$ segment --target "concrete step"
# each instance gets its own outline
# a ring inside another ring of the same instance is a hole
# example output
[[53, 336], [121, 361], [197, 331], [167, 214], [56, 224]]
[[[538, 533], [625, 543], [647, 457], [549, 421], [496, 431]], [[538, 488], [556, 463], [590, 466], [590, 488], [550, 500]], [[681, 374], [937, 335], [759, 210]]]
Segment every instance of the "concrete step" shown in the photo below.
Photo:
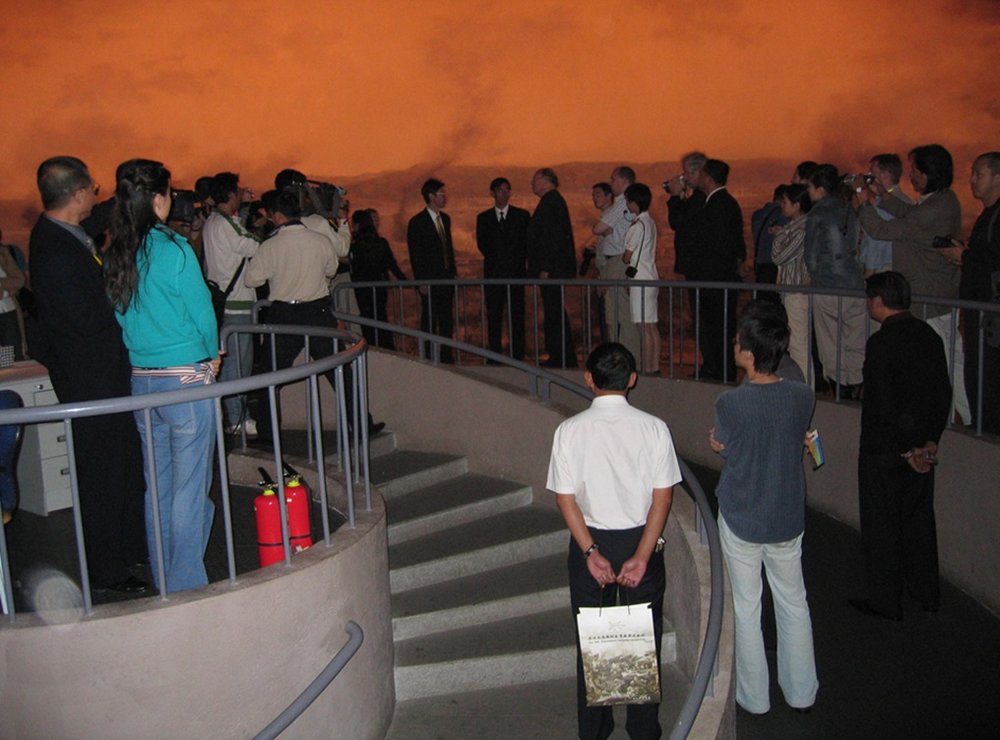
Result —
[[[395, 647], [397, 700], [506, 686], [573, 676], [576, 670], [574, 621], [567, 599], [561, 607], [547, 611], [396, 642]], [[665, 623], [661, 654], [662, 662], [669, 663], [676, 660], [676, 642], [672, 628]]]
[[398, 449], [383, 455], [371, 458], [371, 476], [372, 484], [378, 486], [384, 499], [388, 500], [433, 484], [464, 474], [468, 472], [468, 461], [463, 456]]
[[395, 639], [406, 639], [420, 635], [553, 609], [569, 603], [565, 552], [553, 555], [392, 595], [392, 608]]
[[[576, 676], [488, 690], [473, 691], [398, 701], [386, 740], [438, 740], [442, 738], [475, 738], [479, 740], [546, 740], [577, 737], [576, 698]], [[690, 688], [690, 684], [676, 665], [663, 665], [661, 672], [661, 702], [659, 716], [664, 735], [668, 735]], [[625, 707], [613, 707], [616, 729], [610, 738], [625, 738]]]
[[430, 534], [438, 530], [460, 525], [529, 504], [533, 501], [531, 488], [520, 483], [471, 473], [467, 473], [458, 477], [430, 485], [409, 493], [397, 495], [387, 504], [388, 530], [388, 540], [391, 545]]
[[519, 509], [443, 530], [389, 547], [390, 581], [392, 593], [396, 593], [528, 561], [557, 553], [566, 548], [568, 535], [561, 515], [554, 510], [529, 505]]

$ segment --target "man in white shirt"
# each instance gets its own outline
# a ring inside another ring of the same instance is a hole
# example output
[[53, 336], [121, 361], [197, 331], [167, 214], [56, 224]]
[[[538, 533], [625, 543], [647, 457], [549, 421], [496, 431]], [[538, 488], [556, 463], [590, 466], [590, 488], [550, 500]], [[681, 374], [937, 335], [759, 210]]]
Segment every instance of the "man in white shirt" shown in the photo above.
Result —
[[[224, 291], [232, 284], [232, 289], [227, 297], [220, 331], [229, 326], [252, 324], [252, 308], [256, 298], [254, 290], [245, 284], [243, 278], [247, 260], [256, 253], [260, 241], [239, 223], [239, 211], [244, 193], [236, 173], [223, 172], [214, 176], [212, 194], [216, 206], [203, 227], [206, 278]], [[232, 334], [227, 341], [219, 381], [225, 381], [250, 376], [253, 366], [253, 338], [250, 333]], [[242, 424], [248, 435], [255, 436], [257, 432], [255, 421], [247, 416], [243, 397], [232, 396], [222, 399], [227, 433], [238, 433]]]
[[[671, 507], [673, 486], [682, 479], [668, 426], [658, 418], [630, 406], [625, 396], [638, 380], [634, 356], [620, 343], [604, 343], [595, 348], [586, 361], [585, 383], [596, 394], [590, 408], [561, 423], [554, 436], [547, 483], [572, 535], [568, 561], [571, 603], [574, 614], [581, 608], [616, 604], [621, 589], [621, 601], [632, 604], [650, 603], [658, 657], [662, 636], [662, 611], [665, 582], [662, 534]], [[607, 738], [615, 727], [610, 707], [587, 707], [581, 655], [577, 646], [578, 720], [580, 738]], [[658, 704], [628, 705], [626, 729], [631, 737], [659, 737]]]
[[[599, 221], [592, 228], [593, 233], [600, 238], [599, 248], [602, 259], [600, 266], [600, 279], [615, 280], [624, 279], [626, 266], [620, 258], [625, 250], [625, 235], [634, 218], [626, 206], [624, 192], [627, 187], [635, 182], [635, 173], [632, 168], [622, 165], [614, 169], [611, 174], [610, 185], [615, 198], [609, 207], [604, 209]], [[637, 357], [640, 351], [639, 333], [631, 315], [628, 287], [609, 287], [604, 298], [605, 322], [608, 328], [610, 340], [622, 343]]]

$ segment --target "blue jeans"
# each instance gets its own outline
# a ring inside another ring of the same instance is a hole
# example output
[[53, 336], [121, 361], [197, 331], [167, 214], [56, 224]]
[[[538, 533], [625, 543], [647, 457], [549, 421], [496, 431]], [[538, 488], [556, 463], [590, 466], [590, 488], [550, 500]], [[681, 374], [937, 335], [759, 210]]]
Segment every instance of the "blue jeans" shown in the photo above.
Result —
[[732, 532], [721, 514], [718, 519], [721, 544], [730, 579], [734, 606], [737, 703], [750, 713], [761, 714], [770, 710], [768, 668], [761, 629], [762, 563], [773, 595], [778, 642], [777, 651], [778, 682], [787, 703], [794, 708], [808, 708], [814, 703], [818, 687], [814, 653], [811, 620], [801, 566], [801, 534], [787, 542], [759, 544], [743, 540]]
[[[223, 359], [218, 378], [219, 382], [251, 376], [253, 368], [253, 335], [245, 333], [231, 335], [226, 342], [226, 354]], [[224, 418], [227, 425], [232, 426], [244, 421], [244, 396], [230, 396], [223, 399]], [[251, 314], [234, 314], [226, 312], [224, 316], [222, 328], [233, 325], [248, 325], [253, 323]]]
[[[207, 585], [208, 580], [203, 560], [213, 522], [214, 505], [208, 496], [212, 478], [211, 462], [215, 429], [214, 402], [209, 399], [151, 409], [151, 429], [147, 429], [142, 411], [135, 412], [136, 422], [142, 439], [147, 483], [145, 515], [146, 529], [151, 568], [155, 584], [164, 594]], [[166, 590], [159, 582], [158, 560], [156, 548], [150, 473], [152, 466], [148, 456], [146, 444], [150, 431], [152, 436], [166, 578]], [[132, 377], [132, 395], [141, 395], [183, 388], [178, 377]]]

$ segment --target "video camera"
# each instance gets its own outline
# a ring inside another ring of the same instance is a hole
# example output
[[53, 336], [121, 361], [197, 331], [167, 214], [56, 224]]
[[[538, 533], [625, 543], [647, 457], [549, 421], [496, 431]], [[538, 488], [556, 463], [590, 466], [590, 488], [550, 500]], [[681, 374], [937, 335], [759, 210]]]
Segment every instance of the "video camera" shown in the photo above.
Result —
[[275, 186], [277, 190], [295, 193], [298, 197], [302, 215], [318, 214], [329, 220], [338, 218], [342, 207], [346, 207], [350, 204], [345, 198], [348, 191], [344, 188], [333, 184], [307, 179], [303, 173], [290, 169], [280, 171], [275, 178]]

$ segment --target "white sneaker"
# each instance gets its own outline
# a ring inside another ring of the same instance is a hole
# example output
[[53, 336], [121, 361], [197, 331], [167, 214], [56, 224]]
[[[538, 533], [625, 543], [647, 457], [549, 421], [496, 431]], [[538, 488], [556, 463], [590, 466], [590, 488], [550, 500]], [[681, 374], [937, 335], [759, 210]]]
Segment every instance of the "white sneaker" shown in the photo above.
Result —
[[228, 435], [236, 435], [240, 434], [241, 430], [245, 431], [246, 437], [256, 437], [258, 434], [256, 423], [253, 419], [246, 419], [243, 423], [225, 427], [225, 433]]

